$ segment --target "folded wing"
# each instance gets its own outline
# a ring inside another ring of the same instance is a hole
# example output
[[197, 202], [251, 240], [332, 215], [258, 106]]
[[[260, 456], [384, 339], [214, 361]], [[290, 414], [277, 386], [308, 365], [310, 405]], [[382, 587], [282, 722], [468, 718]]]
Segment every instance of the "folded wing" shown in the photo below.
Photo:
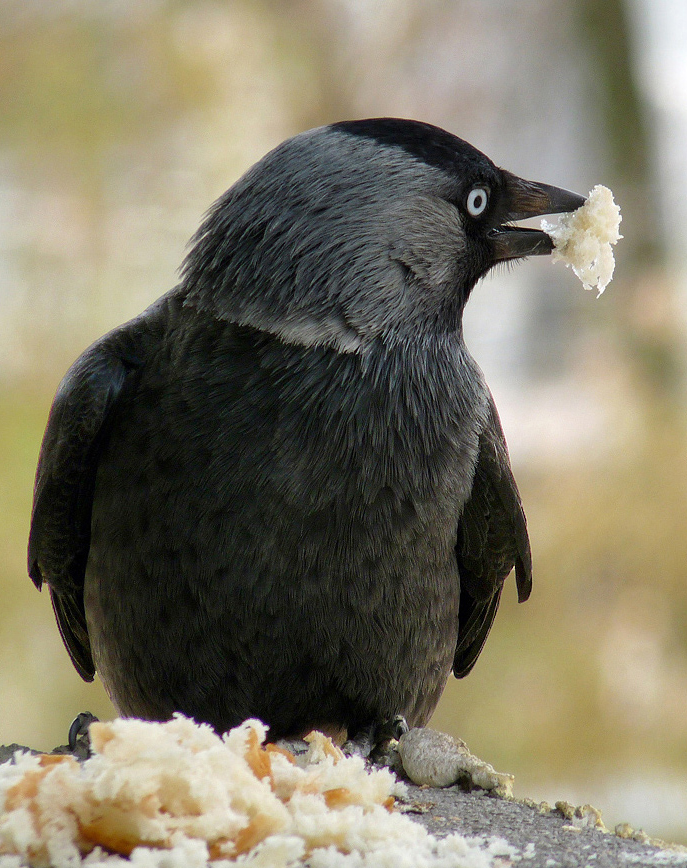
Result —
[[87, 681], [93, 680], [94, 669], [84, 610], [84, 578], [89, 549], [93, 493], [100, 454], [109, 430], [114, 411], [130, 376], [139, 363], [135, 358], [117, 350], [118, 342], [108, 335], [83, 354], [72, 366], [60, 384], [52, 406], [42, 444], [36, 476], [31, 526], [28, 549], [28, 572], [39, 590], [44, 582], [49, 585], [52, 603], [63, 641], [78, 672]]
[[517, 487], [511, 469], [505, 440], [495, 406], [491, 399], [489, 423], [480, 437], [479, 452], [471, 495], [464, 508], [459, 525], [456, 550], [461, 586], [459, 617], [459, 630], [453, 668], [456, 677], [463, 677], [471, 671], [482, 649], [496, 614], [505, 577], [515, 568], [519, 602], [528, 599], [531, 589], [531, 555], [525, 517]]

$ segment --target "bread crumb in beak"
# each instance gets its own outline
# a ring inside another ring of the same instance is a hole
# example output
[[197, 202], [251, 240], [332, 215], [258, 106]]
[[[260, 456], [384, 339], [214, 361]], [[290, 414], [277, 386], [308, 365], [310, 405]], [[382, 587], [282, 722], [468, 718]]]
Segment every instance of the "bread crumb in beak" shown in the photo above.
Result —
[[575, 211], [564, 215], [556, 225], [543, 220], [540, 226], [554, 241], [553, 262], [561, 261], [571, 268], [582, 282], [585, 289], [590, 290], [594, 287], [598, 289], [597, 297], [601, 295], [613, 276], [615, 261], [611, 247], [622, 237], [619, 232], [621, 217], [619, 206], [615, 203], [611, 189], [597, 184], [591, 191], [585, 203]]

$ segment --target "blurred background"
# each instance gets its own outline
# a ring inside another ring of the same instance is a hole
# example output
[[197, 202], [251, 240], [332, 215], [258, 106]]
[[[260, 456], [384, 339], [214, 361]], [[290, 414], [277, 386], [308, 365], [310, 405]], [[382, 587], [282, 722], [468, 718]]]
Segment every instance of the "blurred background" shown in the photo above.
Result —
[[0, 0], [0, 741], [47, 749], [64, 742], [73, 715], [86, 708], [106, 718], [113, 713], [99, 685], [83, 685], [63, 649], [46, 593], [39, 595], [26, 577], [25, 552], [36, 458], [52, 395], [67, 366], [90, 342], [173, 287], [186, 244], [207, 206], [268, 149], [299, 130], [345, 118], [396, 114], [432, 122], [457, 133], [516, 174], [586, 193], [597, 182], [611, 187], [624, 213], [615, 280], [597, 301], [564, 266], [542, 257], [485, 279], [472, 296], [466, 321], [467, 339], [497, 398], [529, 520], [536, 568], [532, 600], [518, 607], [511, 579], [491, 637], [471, 677], [449, 684], [433, 725], [463, 737], [474, 752], [515, 776], [517, 796], [597, 804], [609, 826], [624, 820], [653, 834], [687, 843], [687, 218], [687, 5], [664, 0], [81, 0]]

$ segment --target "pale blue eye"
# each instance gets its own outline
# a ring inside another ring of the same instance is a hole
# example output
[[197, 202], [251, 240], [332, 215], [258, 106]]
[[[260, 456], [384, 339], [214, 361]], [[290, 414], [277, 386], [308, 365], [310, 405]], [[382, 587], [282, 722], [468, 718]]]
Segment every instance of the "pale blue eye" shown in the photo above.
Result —
[[488, 190], [482, 187], [474, 187], [467, 196], [466, 206], [468, 213], [473, 217], [479, 217], [485, 210], [488, 203]]

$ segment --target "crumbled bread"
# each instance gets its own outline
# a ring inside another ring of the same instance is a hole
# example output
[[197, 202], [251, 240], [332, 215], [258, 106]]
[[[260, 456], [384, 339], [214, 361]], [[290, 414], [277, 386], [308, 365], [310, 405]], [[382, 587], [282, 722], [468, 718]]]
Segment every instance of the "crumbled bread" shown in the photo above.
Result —
[[608, 831], [602, 819], [601, 811], [589, 804], [581, 806], [576, 806], [562, 800], [555, 803], [555, 809], [562, 814], [564, 818], [570, 821], [570, 826], [577, 829], [588, 828], [596, 828], [604, 832]]
[[402, 736], [397, 746], [405, 772], [415, 784], [442, 787], [450, 786], [461, 780], [466, 781], [470, 786], [494, 792], [504, 797], [512, 797], [514, 779], [512, 775], [496, 772], [492, 766], [472, 754], [462, 740], [428, 728], [413, 728]]
[[0, 766], [0, 867], [111, 868], [132, 865], [136, 868], [225, 868], [238, 864], [246, 868], [285, 868], [305, 864], [313, 868], [380, 868], [400, 864], [441, 868], [484, 868], [499, 859], [508, 845], [503, 841], [465, 838], [457, 833], [439, 841], [418, 824], [393, 809], [394, 798], [407, 792], [388, 769], [368, 770], [361, 757], [346, 757], [321, 733], [308, 735], [309, 752], [297, 761], [288, 750], [264, 743], [266, 726], [252, 719], [221, 737], [210, 728], [178, 715], [168, 723], [151, 723], [129, 718], [91, 725], [92, 757], [80, 764], [68, 756], [16, 754], [14, 762]]
[[613, 276], [615, 261], [611, 247], [622, 237], [619, 233], [621, 218], [619, 207], [614, 201], [612, 192], [606, 187], [598, 185], [593, 188], [584, 204], [575, 211], [563, 216], [557, 225], [542, 220], [541, 227], [554, 241], [553, 262], [562, 261], [572, 269], [587, 290], [597, 287], [600, 296]]

